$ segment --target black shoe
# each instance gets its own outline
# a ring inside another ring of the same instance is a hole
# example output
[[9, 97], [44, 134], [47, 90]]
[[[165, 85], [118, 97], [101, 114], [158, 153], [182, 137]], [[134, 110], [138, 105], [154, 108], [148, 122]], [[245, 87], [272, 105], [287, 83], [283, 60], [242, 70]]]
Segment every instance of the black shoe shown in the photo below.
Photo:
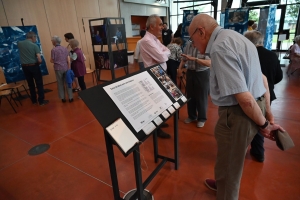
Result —
[[171, 136], [160, 129], [158, 130], [157, 131], [157, 136], [161, 138], [170, 138]]
[[66, 101], [66, 99], [62, 99], [62, 102], [65, 103]]
[[163, 123], [161, 126], [161, 128], [169, 127], [170, 126], [166, 123]]
[[252, 152], [250, 148], [250, 154], [253, 158], [254, 157], [255, 160], [259, 162], [264, 162], [264, 155], [257, 154]]
[[70, 103], [74, 101], [73, 98], [71, 99], [69, 99], [69, 101]]
[[43, 100], [43, 102], [40, 102], [39, 105], [42, 106], [43, 106], [49, 103], [49, 100]]

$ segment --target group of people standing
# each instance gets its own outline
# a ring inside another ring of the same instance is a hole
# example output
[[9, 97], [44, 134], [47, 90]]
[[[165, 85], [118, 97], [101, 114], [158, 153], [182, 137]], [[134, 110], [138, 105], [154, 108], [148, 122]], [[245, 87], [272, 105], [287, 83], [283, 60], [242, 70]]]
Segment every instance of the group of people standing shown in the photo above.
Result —
[[[165, 71], [172, 75], [170, 68], [177, 65], [173, 62], [180, 58], [179, 70], [187, 66], [186, 88], [188, 100], [188, 118], [183, 122], [188, 123], [197, 120], [197, 127], [203, 127], [206, 120], [207, 99], [209, 93], [213, 103], [218, 106], [219, 118], [216, 125], [214, 134], [217, 142], [217, 157], [215, 167], [215, 179], [206, 179], [204, 182], [207, 187], [217, 192], [217, 199], [238, 199], [240, 185], [245, 157], [249, 145], [251, 145], [250, 154], [259, 162], [264, 162], [264, 137], [274, 141], [274, 132], [278, 130], [285, 131], [282, 127], [276, 124], [270, 108], [271, 103], [276, 97], [273, 90], [275, 84], [282, 80], [282, 72], [277, 55], [263, 47], [263, 35], [257, 31], [248, 31], [244, 36], [232, 30], [226, 30], [219, 26], [213, 18], [204, 14], [198, 14], [192, 21], [188, 30], [190, 38], [182, 54], [177, 53], [176, 39], [170, 44], [162, 43], [158, 39], [161, 35], [165, 26], [158, 15], [149, 15], [146, 25], [147, 30], [144, 37], [139, 42], [139, 51], [145, 68], [159, 63]], [[161, 129], [157, 134], [160, 135]]]
[[[210, 61], [209, 57], [200, 54], [198, 50], [188, 41], [182, 52], [182, 46], [183, 42], [181, 38], [182, 23], [179, 26], [173, 37], [173, 31], [169, 29], [167, 23], [163, 23], [159, 16], [155, 15], [151, 15], [148, 19], [146, 24], [147, 30], [146, 35], [148, 36], [138, 41], [135, 53], [135, 59], [137, 59], [139, 54], [139, 65], [143, 64], [147, 67], [157, 64], [160, 64], [168, 74], [173, 82], [177, 85], [177, 72], [182, 73], [183, 68], [187, 70], [186, 75], [186, 91], [188, 99], [190, 99], [187, 104], [188, 118], [184, 120], [185, 123], [189, 123], [196, 121], [199, 128], [203, 127], [207, 119], [207, 114], [209, 87], [209, 71]], [[157, 39], [158, 37], [162, 37], [162, 43]]]
[[[80, 49], [78, 40], [74, 39], [73, 33], [65, 33], [65, 39], [67, 43], [68, 41], [68, 46], [66, 47], [61, 46], [61, 38], [57, 36], [52, 36], [51, 41], [54, 47], [51, 51], [51, 56], [50, 61], [53, 65], [57, 81], [59, 97], [64, 104], [66, 101], [66, 93], [68, 94], [68, 98], [69, 102], [73, 102], [73, 91], [85, 90], [86, 88], [84, 80], [84, 75], [86, 74], [85, 59], [83, 52]], [[42, 62], [41, 55], [39, 47], [35, 44], [36, 40], [36, 34], [31, 31], [26, 34], [26, 40], [18, 42], [18, 46], [20, 54], [20, 59], [23, 71], [28, 84], [31, 96], [31, 100], [33, 104], [37, 104], [37, 102], [42, 106], [48, 104], [49, 100], [44, 100], [44, 93], [43, 80], [41, 70], [39, 66]], [[74, 78], [76, 87], [72, 90], [72, 84]], [[38, 96], [36, 93], [36, 87], [38, 92]]]

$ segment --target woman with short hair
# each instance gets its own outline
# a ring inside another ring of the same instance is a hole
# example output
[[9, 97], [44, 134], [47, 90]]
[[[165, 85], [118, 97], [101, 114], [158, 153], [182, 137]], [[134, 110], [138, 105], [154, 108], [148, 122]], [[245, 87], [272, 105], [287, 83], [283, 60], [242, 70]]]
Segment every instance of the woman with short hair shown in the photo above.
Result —
[[61, 41], [61, 38], [57, 36], [53, 36], [51, 40], [52, 43], [54, 47], [51, 51], [51, 57], [50, 62], [54, 64], [54, 68], [57, 81], [58, 89], [59, 96], [63, 103], [67, 102], [66, 101], [65, 94], [66, 87], [67, 89], [68, 96], [69, 98], [69, 102], [73, 102], [73, 99], [72, 88], [69, 88], [66, 84], [66, 73], [69, 68], [70, 70], [70, 60], [69, 53], [66, 47], [64, 47], [60, 45]]
[[85, 66], [83, 53], [79, 47], [78, 49], [79, 44], [78, 40], [74, 39], [70, 39], [72, 40], [69, 40], [70, 48], [71, 46], [72, 50], [70, 53], [71, 63], [71, 68], [73, 71], [78, 80], [79, 85], [82, 91], [86, 89], [86, 86], [84, 80], [84, 76], [86, 73], [86, 66]]

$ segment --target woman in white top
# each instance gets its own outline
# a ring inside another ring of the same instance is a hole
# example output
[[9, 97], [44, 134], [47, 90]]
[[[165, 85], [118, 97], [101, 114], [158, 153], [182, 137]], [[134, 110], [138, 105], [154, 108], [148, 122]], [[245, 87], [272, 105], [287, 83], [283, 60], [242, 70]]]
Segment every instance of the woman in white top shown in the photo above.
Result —
[[292, 47], [290, 51], [290, 61], [291, 61], [288, 67], [287, 72], [288, 76], [292, 74], [298, 69], [300, 69], [300, 35], [299, 35], [294, 38], [295, 42], [295, 43]]

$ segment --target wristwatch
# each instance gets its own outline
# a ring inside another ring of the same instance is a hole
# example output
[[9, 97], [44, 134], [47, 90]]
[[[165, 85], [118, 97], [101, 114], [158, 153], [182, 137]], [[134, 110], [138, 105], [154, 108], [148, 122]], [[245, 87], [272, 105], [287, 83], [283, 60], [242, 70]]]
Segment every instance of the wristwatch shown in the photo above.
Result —
[[268, 126], [269, 122], [267, 119], [266, 122], [265, 121], [264, 125], [260, 126], [259, 125], [260, 129], [264, 129]]

